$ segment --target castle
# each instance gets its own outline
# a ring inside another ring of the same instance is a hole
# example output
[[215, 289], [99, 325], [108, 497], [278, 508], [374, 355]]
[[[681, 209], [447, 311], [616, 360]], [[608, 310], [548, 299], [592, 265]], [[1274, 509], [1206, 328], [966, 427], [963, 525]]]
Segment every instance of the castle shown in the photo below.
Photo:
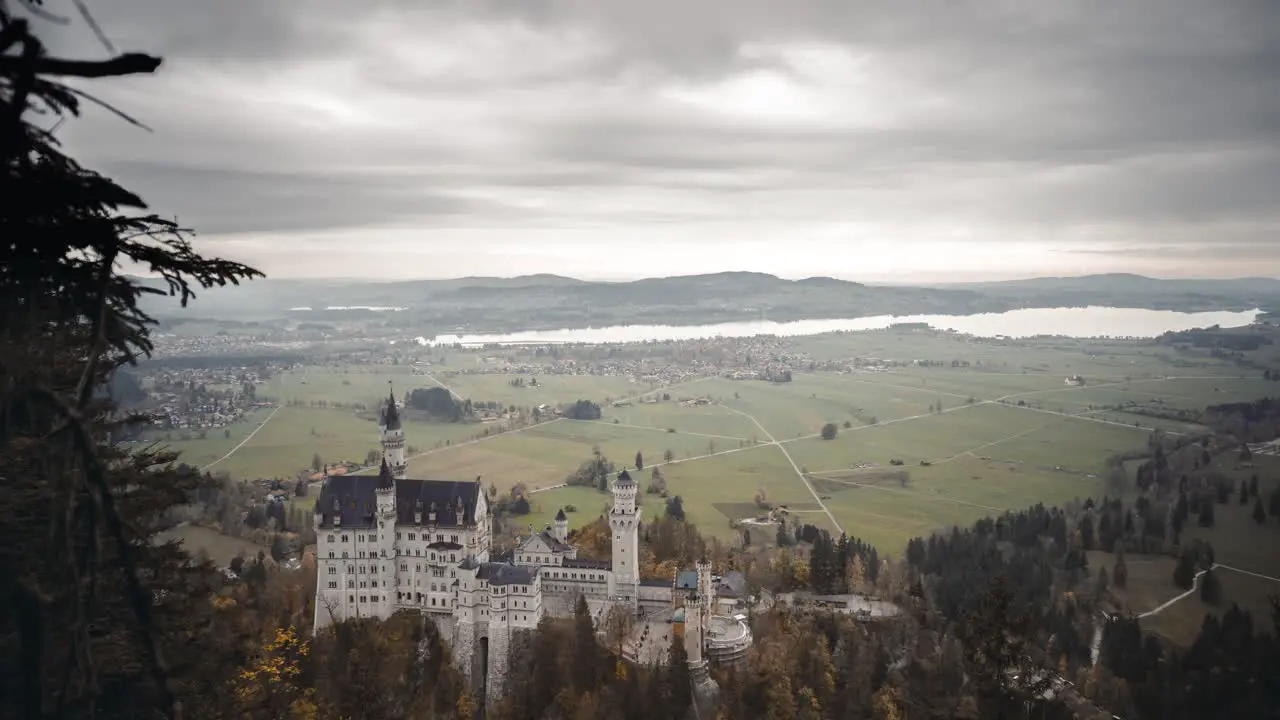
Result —
[[[385, 618], [409, 608], [431, 617], [451, 646], [453, 658], [474, 689], [490, 700], [502, 696], [514, 643], [522, 632], [534, 630], [543, 616], [568, 617], [580, 595], [586, 599], [596, 618], [618, 605], [639, 616], [642, 612], [670, 608], [676, 592], [672, 582], [641, 581], [638, 562], [641, 509], [637, 504], [638, 486], [624, 469], [612, 483], [612, 505], [607, 518], [612, 531], [612, 561], [581, 560], [568, 540], [568, 522], [562, 508], [552, 526], [520, 538], [509, 559], [491, 558], [490, 511], [479, 481], [457, 482], [406, 478], [405, 437], [393, 393], [380, 416], [382, 460], [378, 476], [327, 476], [315, 505], [317, 587], [314, 626], [317, 631], [329, 624], [355, 618]], [[695, 671], [705, 666], [702, 650], [715, 603], [709, 563], [698, 563], [698, 588], [686, 601], [685, 646]]]

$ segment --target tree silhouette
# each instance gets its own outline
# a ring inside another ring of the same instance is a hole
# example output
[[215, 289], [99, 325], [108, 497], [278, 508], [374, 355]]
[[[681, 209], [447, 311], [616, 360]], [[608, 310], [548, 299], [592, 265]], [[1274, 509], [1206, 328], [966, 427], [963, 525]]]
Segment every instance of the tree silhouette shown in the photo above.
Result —
[[[108, 442], [122, 424], [140, 422], [138, 415], [120, 419], [102, 389], [116, 370], [150, 353], [152, 318], [138, 306], [143, 295], [171, 295], [185, 306], [197, 289], [236, 283], [260, 274], [244, 265], [199, 256], [181, 227], [150, 213], [141, 198], [65, 155], [48, 127], [78, 114], [83, 100], [104, 104], [54, 78], [99, 78], [151, 73], [161, 60], [134, 52], [98, 62], [49, 57], [28, 20], [13, 16], [6, 0], [0, 0], [0, 271], [0, 304], [6, 309], [0, 332], [0, 461], [6, 469], [0, 494], [0, 530], [6, 538], [0, 576], [0, 715], [28, 717], [113, 717], [173, 714], [177, 698], [168, 676], [201, 644], [172, 642], [206, 595], [208, 565], [193, 564], [176, 546], [150, 543], [166, 508], [182, 503], [204, 481], [193, 469], [172, 466], [173, 455], [152, 450], [129, 453]], [[159, 278], [149, 285], [121, 273], [126, 266], [138, 266]], [[23, 4], [39, 18], [51, 16], [34, 0]], [[184, 695], [200, 692], [184, 682]], [[139, 122], [109, 107], [134, 126]]]

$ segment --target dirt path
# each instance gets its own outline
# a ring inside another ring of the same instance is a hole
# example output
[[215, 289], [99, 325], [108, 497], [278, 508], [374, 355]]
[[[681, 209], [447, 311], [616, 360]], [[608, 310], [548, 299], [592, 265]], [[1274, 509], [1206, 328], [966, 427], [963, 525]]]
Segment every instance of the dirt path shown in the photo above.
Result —
[[221, 457], [206, 465], [199, 469], [202, 472], [206, 471], [230, 457], [253, 438], [276, 414], [281, 406], [276, 406], [265, 420], [238, 444]]

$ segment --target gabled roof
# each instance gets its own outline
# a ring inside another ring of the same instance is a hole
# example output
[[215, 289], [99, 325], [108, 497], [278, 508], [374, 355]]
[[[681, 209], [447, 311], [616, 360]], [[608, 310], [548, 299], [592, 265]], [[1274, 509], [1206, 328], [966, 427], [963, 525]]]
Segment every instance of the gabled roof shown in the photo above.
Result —
[[624, 468], [617, 476], [614, 483], [614, 487], [631, 486], [635, 486], [636, 484], [627, 471]]
[[560, 522], [567, 521], [567, 517], [563, 508], [560, 508], [557, 513], [555, 517], [555, 522]]
[[550, 552], [559, 553], [567, 552], [573, 550], [572, 546], [560, 541], [551, 533], [546, 530], [526, 537], [520, 544], [520, 550], [526, 550], [534, 541], [539, 541], [552, 551]]

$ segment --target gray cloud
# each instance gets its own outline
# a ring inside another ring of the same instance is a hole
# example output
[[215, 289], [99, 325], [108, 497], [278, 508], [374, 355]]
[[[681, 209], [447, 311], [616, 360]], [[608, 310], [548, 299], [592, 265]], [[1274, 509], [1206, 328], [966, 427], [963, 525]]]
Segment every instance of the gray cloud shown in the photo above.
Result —
[[[799, 241], [884, 244], [884, 268], [895, 251], [910, 260], [928, 243], [1001, 242], [1025, 246], [1029, 257], [1050, 244], [1127, 269], [1125, 247], [1175, 247], [1188, 272], [1235, 273], [1235, 266], [1191, 263], [1193, 257], [1220, 259], [1215, 243], [1280, 275], [1277, 255], [1260, 247], [1280, 229], [1280, 46], [1274, 34], [1280, 11], [1269, 0], [1142, 0], [1059, 4], [1019, 0], [903, 0], [891, 4], [769, 0], [475, 0], [276, 3], [245, 0], [120, 0], [94, 9], [117, 46], [163, 53], [167, 62], [158, 77], [101, 83], [93, 91], [143, 117], [157, 132], [144, 134], [96, 113], [64, 131], [71, 147], [144, 193], [156, 210], [189, 218], [207, 236], [284, 237], [360, 261], [360, 244], [386, 226], [421, 228], [409, 251], [450, 258], [442, 274], [474, 272], [495, 261], [493, 247], [548, 247], [546, 258], [526, 257], [517, 270], [592, 273], [555, 254], [545, 230], [593, 227], [605, 243], [642, 243], [646, 233], [722, 253], [750, 238], [762, 248]], [[99, 57], [103, 52], [84, 28], [49, 29], [49, 44], [61, 52]], [[857, 277], [868, 269], [865, 250], [844, 268], [817, 261], [814, 273]], [[463, 230], [486, 229], [461, 248], [449, 246]], [[757, 270], [777, 266], [762, 249]], [[638, 274], [671, 271], [655, 263]]]

